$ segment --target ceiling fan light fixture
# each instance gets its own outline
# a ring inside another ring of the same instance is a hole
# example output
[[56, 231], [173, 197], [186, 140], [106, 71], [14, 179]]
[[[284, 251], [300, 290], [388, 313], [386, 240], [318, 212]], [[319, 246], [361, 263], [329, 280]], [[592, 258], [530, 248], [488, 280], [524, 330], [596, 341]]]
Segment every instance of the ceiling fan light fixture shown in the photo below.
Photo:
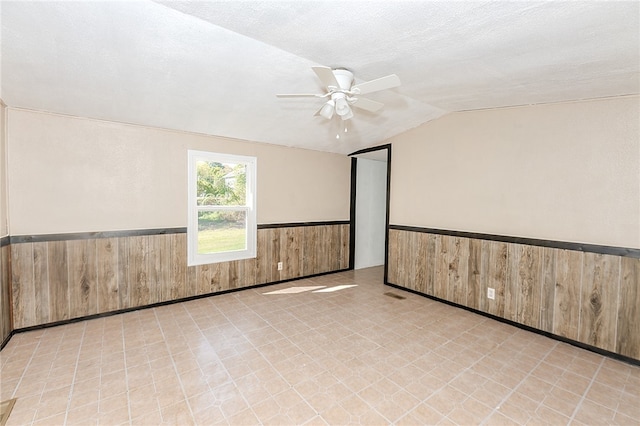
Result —
[[335, 100], [335, 107], [336, 113], [344, 119], [349, 119], [344, 117], [346, 116], [350, 116], [349, 118], [353, 116], [353, 114], [350, 107], [349, 107], [348, 103], [344, 97], [340, 97]]
[[335, 109], [335, 102], [332, 100], [328, 100], [323, 106], [319, 112], [320, 113], [318, 114], [327, 119], [331, 119], [333, 116]]

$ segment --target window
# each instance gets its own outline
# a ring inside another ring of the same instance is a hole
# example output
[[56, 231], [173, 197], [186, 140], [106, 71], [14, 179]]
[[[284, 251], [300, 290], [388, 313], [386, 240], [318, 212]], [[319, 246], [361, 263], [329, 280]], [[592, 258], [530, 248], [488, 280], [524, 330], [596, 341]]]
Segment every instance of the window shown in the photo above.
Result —
[[188, 265], [194, 265], [221, 262], [256, 257], [256, 173], [257, 159], [252, 157], [188, 150], [189, 203], [188, 214]]

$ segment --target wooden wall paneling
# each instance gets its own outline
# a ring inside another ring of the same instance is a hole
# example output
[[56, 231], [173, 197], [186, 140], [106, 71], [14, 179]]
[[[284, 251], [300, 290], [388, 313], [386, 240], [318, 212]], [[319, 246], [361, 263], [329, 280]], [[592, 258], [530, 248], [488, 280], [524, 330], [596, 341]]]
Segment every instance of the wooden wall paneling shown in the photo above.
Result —
[[67, 243], [64, 241], [52, 241], [48, 243], [47, 251], [49, 284], [50, 318], [50, 322], [65, 320], [70, 318], [69, 301], [68, 269], [67, 258]]
[[269, 283], [270, 279], [270, 271], [271, 259], [270, 240], [269, 236], [270, 234], [268, 229], [258, 229], [257, 234], [257, 245], [256, 270], [255, 275], [257, 284]]
[[252, 286], [256, 284], [256, 261], [255, 257], [250, 259], [246, 259], [242, 260], [244, 272], [242, 278], [242, 287]]
[[150, 292], [150, 303], [155, 303], [170, 300], [170, 285], [171, 279], [170, 275], [171, 255], [171, 235], [163, 234], [164, 235], [149, 236], [148, 267], [148, 277]]
[[593, 253], [585, 253], [583, 259], [583, 268], [580, 321], [578, 338], [581, 342], [611, 351], [615, 351], [616, 341], [616, 325], [620, 279], [620, 257]]
[[556, 255], [556, 273], [554, 303], [553, 326], [553, 333], [565, 337], [575, 340], [578, 340], [578, 331], [580, 316], [580, 302], [582, 275], [582, 263], [583, 253], [569, 250], [557, 250]]
[[436, 235], [436, 241], [435, 248], [436, 255], [435, 268], [434, 291], [433, 296], [443, 299], [447, 299], [448, 277], [449, 264], [448, 257], [449, 239], [452, 237], [441, 235]]
[[425, 265], [425, 285], [424, 290], [426, 294], [432, 295], [434, 290], [435, 275], [436, 257], [436, 236], [432, 234], [425, 234], [427, 238], [426, 244]]
[[[509, 271], [508, 264], [508, 244], [502, 242], [488, 241], [486, 246], [488, 250], [487, 257], [487, 271], [486, 280], [487, 288], [493, 288], [495, 291], [495, 300], [486, 299], [486, 312], [503, 318], [505, 314], [505, 298], [511, 296], [506, 291], [507, 280]], [[484, 295], [487, 295], [487, 289], [484, 289]]]
[[621, 275], [619, 303], [617, 314], [616, 347], [615, 352], [632, 358], [640, 360], [640, 259], [624, 257], [621, 260]]
[[244, 265], [243, 261], [232, 261], [228, 263], [228, 284], [226, 289], [236, 289], [242, 287], [242, 278], [244, 274]]
[[502, 317], [513, 321], [517, 321], [517, 307], [519, 287], [519, 267], [521, 248], [520, 244], [507, 243], [507, 277], [504, 290], [504, 312]]
[[398, 254], [398, 238], [400, 231], [394, 230], [393, 229], [389, 231], [388, 252], [388, 260], [387, 258], [388, 265], [388, 276], [387, 278], [390, 283], [398, 285], [401, 285], [398, 279], [398, 261], [399, 263]]
[[466, 306], [467, 302], [468, 268], [469, 258], [469, 241], [467, 238], [453, 237], [448, 237], [448, 273], [447, 300]]
[[216, 292], [223, 291], [229, 289], [229, 262], [222, 262], [210, 265], [210, 275], [211, 291]]
[[97, 313], [97, 272], [96, 249], [96, 239], [88, 239], [86, 240], [73, 240], [67, 241], [67, 252], [69, 292], [70, 317], [75, 318], [90, 315]]
[[543, 253], [542, 247], [527, 245], [518, 245], [519, 256], [518, 257], [518, 278], [516, 310], [517, 308], [516, 322], [538, 328], [540, 324], [541, 298]]
[[36, 324], [34, 279], [33, 268], [33, 243], [11, 244], [12, 286], [12, 294], [14, 310], [13, 313], [13, 322], [16, 328], [21, 328], [31, 326]]
[[9, 258], [11, 248], [9, 244], [0, 248], [0, 341], [4, 341], [9, 335], [13, 329], [13, 319], [12, 315], [13, 310], [10, 285], [11, 286], [11, 275]]
[[149, 304], [151, 298], [148, 277], [148, 257], [149, 245], [148, 241], [151, 236], [139, 236], [129, 237], [129, 279], [131, 291], [130, 296], [130, 303], [132, 307], [143, 306]]
[[321, 232], [324, 237], [327, 251], [321, 254], [321, 272], [329, 272], [335, 270], [336, 261], [338, 260], [339, 252], [339, 241], [335, 237], [336, 233], [333, 231], [338, 227], [335, 225], [323, 225]]
[[404, 232], [402, 236], [401, 250], [400, 252], [402, 269], [401, 267], [401, 279], [405, 288], [414, 289], [414, 270], [411, 268], [414, 264], [415, 253], [414, 252], [414, 238], [415, 233], [409, 232]]
[[427, 277], [427, 261], [426, 263], [427, 256], [428, 234], [422, 233], [413, 233], [413, 252], [411, 257], [412, 259], [412, 267], [414, 279], [414, 290], [424, 293], [426, 289]]
[[187, 275], [187, 239], [186, 234], [171, 234], [170, 239], [171, 260], [170, 267], [170, 299], [173, 300], [186, 297]]
[[185, 297], [189, 297], [194, 296], [200, 294], [198, 293], [197, 270], [198, 266], [187, 266], [186, 278]]
[[477, 239], [469, 239], [469, 246], [468, 269], [467, 302], [467, 306], [476, 309], [480, 309], [481, 298], [484, 297], [483, 291], [482, 274], [482, 241]]
[[302, 247], [303, 251], [303, 267], [304, 275], [310, 275], [318, 273], [320, 269], [321, 256], [323, 256], [321, 244], [322, 235], [320, 227], [312, 226], [301, 228], [303, 233], [303, 243]]
[[271, 255], [270, 256], [271, 261], [270, 270], [270, 275], [269, 282], [275, 282], [281, 280], [284, 274], [280, 271], [277, 270], [277, 263], [282, 261], [281, 256], [281, 246], [285, 244], [281, 240], [283, 233], [284, 235], [283, 229], [279, 228], [273, 228], [267, 230], [269, 233]]
[[296, 278], [302, 276], [303, 264], [302, 241], [304, 237], [304, 227], [289, 227], [285, 228], [280, 228], [280, 259], [283, 263], [283, 269], [280, 273], [280, 280]]
[[36, 324], [44, 324], [50, 322], [51, 315], [50, 314], [49, 287], [47, 256], [47, 248], [48, 244], [44, 242], [33, 243], [33, 259], [35, 307]]
[[339, 225], [340, 229], [341, 239], [341, 246], [340, 250], [341, 256], [339, 268], [342, 269], [346, 269], [349, 267], [350, 247], [350, 225], [345, 224], [343, 225]]
[[541, 291], [540, 314], [540, 319], [539, 328], [544, 331], [553, 332], [554, 305], [556, 274], [556, 255], [557, 249], [546, 247], [542, 248], [542, 268]]
[[212, 292], [211, 267], [213, 265], [206, 264], [195, 266], [196, 279], [197, 283], [197, 294], [207, 294]]
[[405, 287], [409, 286], [411, 252], [410, 254], [410, 243], [411, 233], [406, 231], [400, 231], [398, 238], [398, 269], [397, 271], [399, 283], [398, 284]]
[[[317, 229], [318, 245], [315, 249], [317, 253], [316, 257], [317, 261], [316, 266], [316, 273], [326, 272], [330, 270], [330, 259], [333, 253], [333, 250], [331, 238], [331, 234], [327, 225], [313, 227]], [[307, 275], [303, 273], [302, 275]]]
[[117, 250], [118, 256], [118, 266], [117, 277], [118, 285], [119, 305], [120, 309], [125, 309], [131, 306], [130, 298], [132, 290], [130, 280], [130, 239], [127, 237], [121, 237], [117, 239], [118, 246]]
[[105, 238], [96, 240], [97, 258], [97, 313], [107, 312], [119, 309], [118, 268], [119, 270], [118, 257], [118, 242], [116, 238]]

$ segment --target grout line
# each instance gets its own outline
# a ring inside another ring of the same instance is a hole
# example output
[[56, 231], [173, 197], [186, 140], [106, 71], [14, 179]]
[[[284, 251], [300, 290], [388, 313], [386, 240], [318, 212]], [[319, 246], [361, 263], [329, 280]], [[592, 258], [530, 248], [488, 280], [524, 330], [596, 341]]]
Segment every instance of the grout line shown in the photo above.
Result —
[[[604, 356], [601, 360], [597, 370], [593, 374], [592, 378], [589, 384], [582, 394], [580, 401], [576, 405], [572, 414], [570, 418], [570, 423], [573, 423], [576, 415], [579, 411], [581, 407], [583, 402], [586, 398], [586, 396], [591, 388], [597, 377], [604, 363], [605, 359]], [[615, 412], [618, 410], [612, 410]]]
[[[541, 357], [537, 364], [532, 368], [530, 369], [528, 374], [504, 397], [492, 411], [483, 421], [480, 425], [486, 425], [489, 419], [496, 413], [498, 413], [508, 418], [509, 418], [515, 422], [515, 419], [512, 419], [504, 413], [499, 411], [501, 406], [513, 395], [516, 391], [528, 378], [532, 376], [532, 372], [536, 370], [544, 361], [548, 355], [553, 349], [557, 347], [559, 343], [555, 341], [555, 343], [543, 357]], [[538, 403], [538, 407], [542, 405], [542, 401], [533, 401]]]
[[75, 365], [72, 382], [69, 391], [67, 399], [67, 407], [65, 411], [64, 421], [65, 425], [67, 423], [68, 415], [70, 408], [71, 401], [76, 381], [76, 378], [82, 350], [82, 345], [85, 336], [87, 325], [84, 321], [83, 326], [82, 333], [80, 341], [78, 345], [78, 352], [77, 352]]
[[[174, 360], [173, 353], [172, 349], [168, 346], [166, 335], [159, 317], [158, 316], [157, 308], [153, 308], [152, 311], [153, 313], [164, 343], [168, 351], [170, 360], [173, 367], [174, 373], [180, 384], [180, 389], [182, 393], [185, 403], [188, 409], [191, 416], [191, 420], [195, 423], [195, 417], [193, 411], [189, 402], [189, 397], [184, 389], [183, 380]], [[162, 419], [162, 408], [158, 404], [158, 410]], [[181, 306], [187, 313], [189, 313], [188, 309], [185, 308], [183, 303]], [[171, 313], [171, 317], [175, 322], [175, 316]], [[193, 354], [191, 349], [187, 344], [187, 349]], [[155, 378], [154, 380], [154, 389], [155, 387]], [[189, 317], [193, 320], [190, 314]], [[163, 417], [163, 422], [166, 422]], [[201, 371], [200, 367], [198, 367]]]
[[127, 348], [125, 336], [125, 325], [124, 316], [121, 316], [120, 318], [122, 337], [123, 354], [124, 374], [124, 378], [126, 387], [127, 405], [129, 424], [132, 420], [131, 415], [131, 404], [129, 396], [130, 394], [128, 378], [127, 357]]

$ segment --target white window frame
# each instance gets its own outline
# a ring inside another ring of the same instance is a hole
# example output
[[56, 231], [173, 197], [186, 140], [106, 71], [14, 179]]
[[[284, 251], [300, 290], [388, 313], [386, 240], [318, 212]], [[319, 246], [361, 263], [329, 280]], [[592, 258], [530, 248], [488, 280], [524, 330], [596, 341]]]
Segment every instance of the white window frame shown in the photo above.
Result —
[[[224, 262], [252, 258], [256, 258], [257, 223], [256, 218], [256, 189], [257, 157], [235, 155], [193, 150], [188, 150], [188, 225], [187, 229], [188, 257], [188, 266]], [[197, 206], [197, 164], [199, 160], [224, 163], [241, 163], [247, 165], [246, 174], [246, 185], [247, 205], [242, 207], [226, 206]], [[203, 254], [198, 254], [198, 211], [214, 211], [216, 210], [241, 210], [246, 211], [246, 249], [215, 253]]]

